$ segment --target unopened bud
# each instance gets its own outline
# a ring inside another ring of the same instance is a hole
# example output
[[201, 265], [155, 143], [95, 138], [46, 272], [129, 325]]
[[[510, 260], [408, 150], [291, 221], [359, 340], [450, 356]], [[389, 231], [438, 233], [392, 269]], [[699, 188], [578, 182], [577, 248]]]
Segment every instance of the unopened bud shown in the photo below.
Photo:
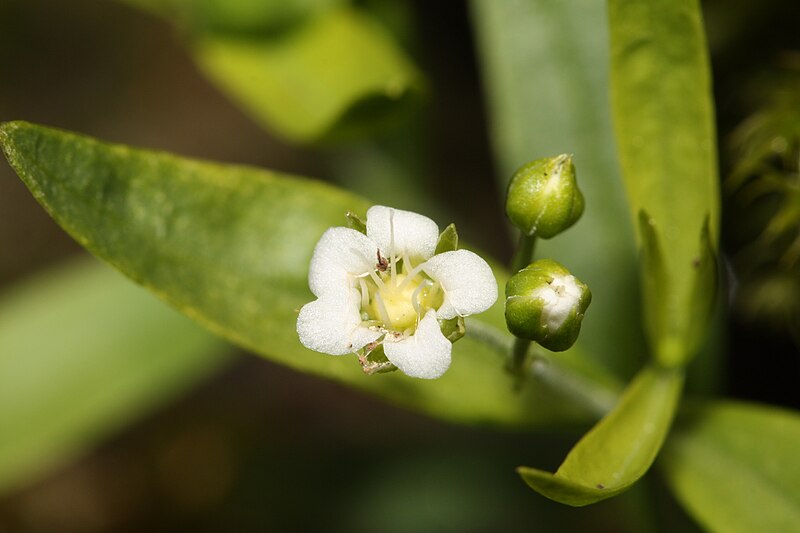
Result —
[[584, 314], [591, 301], [591, 292], [586, 285], [570, 274], [568, 270], [558, 263], [548, 259], [542, 259], [534, 262], [511, 277], [506, 286], [506, 300], [505, 315], [508, 328], [515, 336], [535, 341], [551, 351], [563, 351], [572, 346], [577, 339]]
[[514, 174], [509, 185], [506, 204], [506, 212], [512, 223], [528, 235], [547, 239], [553, 237], [573, 225], [582, 215], [584, 208], [584, 198], [576, 183], [575, 170], [571, 155], [563, 154], [556, 157], [538, 159], [523, 166]]

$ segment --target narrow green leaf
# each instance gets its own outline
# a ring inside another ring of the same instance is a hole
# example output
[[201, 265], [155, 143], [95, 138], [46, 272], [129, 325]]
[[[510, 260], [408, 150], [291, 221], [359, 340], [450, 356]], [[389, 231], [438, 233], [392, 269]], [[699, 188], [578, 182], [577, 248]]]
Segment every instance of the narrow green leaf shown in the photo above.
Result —
[[[12, 166], [50, 214], [81, 244], [213, 331], [272, 360], [303, 371], [342, 381], [400, 404], [452, 420], [528, 427], [587, 420], [595, 414], [537, 382], [520, 394], [513, 392], [511, 378], [504, 371], [504, 351], [512, 341], [505, 331], [502, 300], [485, 313], [468, 319], [466, 336], [454, 345], [452, 366], [443, 378], [432, 381], [411, 379], [399, 373], [365, 377], [354, 357], [333, 357], [304, 349], [295, 334], [298, 308], [314, 298], [307, 286], [308, 266], [315, 243], [328, 227], [344, 225], [343, 215], [348, 211], [364, 213], [369, 205], [364, 199], [318, 182], [245, 167], [220, 165], [98, 142], [82, 136], [20, 122], [0, 126], [0, 141]], [[614, 381], [588, 364], [570, 365], [571, 358], [560, 358], [571, 379], [606, 386]], [[501, 268], [493, 269], [501, 285], [508, 276]]]
[[390, 34], [367, 15], [350, 7], [325, 11], [284, 32], [264, 36], [221, 34], [206, 32], [197, 35], [192, 46], [195, 58], [207, 75], [265, 127], [295, 142], [346, 139], [359, 136], [396, 121], [418, 102], [422, 93], [422, 77], [395, 42]]
[[800, 416], [797, 412], [745, 403], [717, 401], [699, 404], [681, 414], [675, 429], [666, 444], [659, 465], [663, 467], [668, 482], [678, 498], [694, 518], [708, 530], [723, 533], [750, 533], [755, 531], [800, 532], [800, 463], [797, 459], [800, 448]]
[[169, 400], [230, 360], [229, 351], [223, 343], [102, 264], [83, 260], [47, 272], [14, 288], [0, 298], [0, 493], [9, 491], [82, 451], [161, 403]]
[[[662, 316], [656, 337], [649, 340], [658, 361], [666, 365], [683, 364], [693, 354], [708, 324], [707, 317], [694, 314], [699, 301], [714, 302], [714, 283], [697, 283], [698, 266], [706, 252], [698, 241], [707, 219], [710, 248], [716, 248], [719, 210], [714, 121], [708, 55], [698, 0], [610, 0], [608, 4], [611, 42], [611, 71], [612, 103], [617, 144], [632, 217], [645, 210], [652, 221], [651, 229], [661, 243], [664, 274], [669, 283], [648, 280], [654, 270], [646, 268], [642, 273], [643, 283], [657, 290], [644, 312]], [[639, 234], [640, 242], [647, 236]]]
[[435, 252], [437, 254], [443, 253], [449, 251], [453, 251], [458, 249], [458, 235], [455, 224], [451, 223], [441, 233], [438, 240]]
[[633, 228], [626, 214], [624, 191], [617, 167], [608, 99], [608, 40], [605, 0], [472, 0], [473, 22], [476, 30], [489, 104], [493, 140], [500, 177], [497, 191], [505, 196], [507, 181], [516, 169], [528, 161], [564, 152], [574, 154], [578, 185], [584, 193], [586, 206], [583, 218], [557, 239], [537, 243], [537, 256], [555, 259], [590, 286], [595, 297], [592, 310], [587, 314], [577, 346], [593, 359], [626, 376], [632, 376], [640, 365], [640, 354], [646, 350], [640, 330], [639, 297], [635, 280], [637, 263]]
[[647, 368], [638, 374], [626, 390], [616, 407], [588, 433], [573, 448], [555, 474], [528, 467], [521, 467], [517, 470], [529, 486], [550, 499], [573, 506], [584, 506], [616, 495], [628, 489], [645, 474], [654, 460], [667, 434], [678, 402], [684, 376], [679, 372], [654, 368]]

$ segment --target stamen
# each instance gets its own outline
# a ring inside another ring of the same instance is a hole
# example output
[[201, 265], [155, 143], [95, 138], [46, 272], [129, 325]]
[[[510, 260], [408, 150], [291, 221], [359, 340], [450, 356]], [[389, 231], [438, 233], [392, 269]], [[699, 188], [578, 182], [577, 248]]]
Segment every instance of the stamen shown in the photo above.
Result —
[[389, 315], [382, 298], [380, 292], [376, 292], [375, 296], [375, 300], [377, 304], [378, 310], [382, 320], [383, 320], [384, 324], [387, 328], [391, 327], [391, 321]]
[[422, 290], [432, 284], [429, 280], [424, 280], [414, 291], [411, 298], [411, 302], [414, 308], [417, 313], [419, 319], [420, 310], [419, 295]]
[[422, 270], [422, 263], [406, 274], [406, 278], [402, 281], [398, 287], [398, 290], [402, 290], [409, 282], [413, 280], [416, 275]]
[[396, 256], [392, 255], [391, 258], [390, 262], [391, 268], [391, 278], [392, 286], [396, 286], [396, 279], [397, 271], [396, 262], [397, 264]]
[[369, 294], [367, 286], [365, 280], [362, 278], [358, 278], [360, 284], [361, 294], [361, 308], [366, 309], [369, 304]]
[[372, 270], [368, 272], [369, 275], [376, 284], [377, 285], [379, 290], [383, 290], [384, 288], [384, 284], [382, 279], [378, 276], [374, 270]]
[[413, 266], [408, 255], [404, 254], [402, 259], [404, 264], [403, 268], [403, 272], [408, 275], [413, 270]]
[[395, 251], [394, 234], [393, 217], [394, 219], [394, 209], [390, 209], [389, 212], [390, 236], [390, 248], [389, 253], [393, 256]]

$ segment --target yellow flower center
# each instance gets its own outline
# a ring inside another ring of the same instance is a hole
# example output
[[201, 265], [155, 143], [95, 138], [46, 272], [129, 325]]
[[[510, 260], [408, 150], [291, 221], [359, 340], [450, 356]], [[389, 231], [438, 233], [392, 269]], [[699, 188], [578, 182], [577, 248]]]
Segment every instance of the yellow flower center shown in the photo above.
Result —
[[[362, 316], [366, 320], [380, 324], [388, 330], [407, 333], [415, 331], [419, 321], [428, 310], [437, 308], [443, 303], [443, 295], [439, 284], [429, 279], [418, 269], [412, 269], [407, 259], [390, 261], [385, 271], [378, 271], [371, 274], [369, 281], [365, 280], [361, 283], [362, 299]], [[398, 263], [402, 265], [402, 272], [398, 272]]]

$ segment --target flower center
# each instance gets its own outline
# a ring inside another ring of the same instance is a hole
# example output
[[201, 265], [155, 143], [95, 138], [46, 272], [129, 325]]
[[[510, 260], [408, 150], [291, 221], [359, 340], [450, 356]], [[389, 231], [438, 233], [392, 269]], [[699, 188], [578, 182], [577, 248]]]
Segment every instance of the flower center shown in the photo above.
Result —
[[443, 294], [439, 285], [426, 277], [419, 268], [413, 268], [408, 259], [389, 259], [386, 267], [370, 274], [370, 278], [361, 283], [362, 299], [362, 316], [365, 320], [380, 323], [386, 330], [413, 334], [420, 319], [428, 310], [438, 308], [443, 303]]

